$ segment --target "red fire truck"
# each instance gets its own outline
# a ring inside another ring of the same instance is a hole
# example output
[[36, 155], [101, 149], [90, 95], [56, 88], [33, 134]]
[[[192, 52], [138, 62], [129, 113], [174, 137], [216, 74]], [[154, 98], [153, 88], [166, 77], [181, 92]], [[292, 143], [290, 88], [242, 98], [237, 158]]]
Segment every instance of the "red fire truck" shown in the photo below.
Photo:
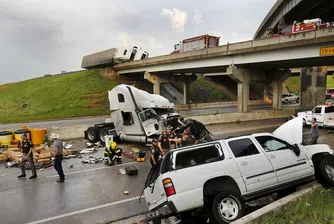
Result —
[[313, 19], [309, 20], [304, 20], [304, 21], [300, 23], [296, 23], [293, 25], [286, 26], [284, 29], [282, 29], [280, 34], [273, 34], [272, 37], [277, 37], [281, 35], [289, 35], [289, 34], [302, 32], [315, 30], [320, 29], [322, 29], [330, 27], [334, 27], [334, 22], [332, 22], [322, 23], [321, 19]]
[[174, 51], [170, 54], [173, 54], [183, 52], [192, 51], [202, 49], [215, 47], [219, 46], [219, 41], [220, 37], [212, 36], [208, 35], [204, 35], [191, 38], [183, 40], [178, 44], [175, 44], [174, 47]]

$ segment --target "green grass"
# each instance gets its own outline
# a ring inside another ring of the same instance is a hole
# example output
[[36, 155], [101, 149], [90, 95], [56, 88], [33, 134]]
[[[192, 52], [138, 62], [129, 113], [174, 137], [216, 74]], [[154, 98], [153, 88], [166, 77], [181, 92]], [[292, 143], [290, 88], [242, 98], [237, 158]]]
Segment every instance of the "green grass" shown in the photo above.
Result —
[[[219, 102], [228, 100], [227, 98], [222, 92], [215, 88], [210, 85], [204, 78], [198, 77], [197, 80], [190, 85], [190, 99], [192, 103], [202, 103]], [[183, 93], [183, 84], [173, 84], [173, 85], [179, 92]]]
[[297, 201], [291, 203], [286, 206], [278, 212], [271, 213], [256, 221], [251, 224], [334, 224], [334, 204], [333, 206], [334, 198], [334, 190], [330, 191], [327, 189], [320, 188], [313, 193], [303, 197]]
[[[78, 116], [87, 116], [109, 114], [109, 105], [107, 91], [117, 85], [115, 81], [105, 79], [100, 76], [96, 70], [89, 70], [76, 73], [68, 74], [59, 76], [38, 78], [16, 83], [0, 85], [0, 123], [8, 123], [49, 119], [77, 117]], [[24, 104], [28, 105], [24, 108], [20, 108]]]
[[[300, 77], [298, 76], [290, 76], [285, 82], [285, 84], [289, 92], [297, 94], [297, 95], [300, 94]], [[330, 75], [332, 76], [327, 76], [327, 88], [334, 88], [334, 76]]]

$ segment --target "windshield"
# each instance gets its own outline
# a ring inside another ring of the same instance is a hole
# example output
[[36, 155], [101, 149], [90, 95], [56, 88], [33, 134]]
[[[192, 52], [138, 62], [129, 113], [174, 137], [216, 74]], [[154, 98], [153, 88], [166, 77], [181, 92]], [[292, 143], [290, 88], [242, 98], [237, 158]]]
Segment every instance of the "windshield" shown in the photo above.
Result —
[[153, 108], [157, 115], [162, 115], [170, 113], [174, 113], [174, 110], [171, 108]]

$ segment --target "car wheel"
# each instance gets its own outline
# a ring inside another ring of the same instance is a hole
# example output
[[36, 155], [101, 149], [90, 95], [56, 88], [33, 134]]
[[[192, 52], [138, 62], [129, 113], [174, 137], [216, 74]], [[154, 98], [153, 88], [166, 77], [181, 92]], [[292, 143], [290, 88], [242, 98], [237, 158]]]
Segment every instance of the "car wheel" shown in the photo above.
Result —
[[87, 130], [87, 138], [90, 143], [95, 143], [98, 141], [99, 135], [98, 137], [99, 132], [99, 128], [95, 127], [89, 127]]
[[212, 213], [214, 220], [218, 223], [224, 224], [225, 223], [230, 223], [242, 217], [244, 208], [243, 203], [238, 194], [234, 192], [230, 191], [225, 191], [216, 195], [213, 201], [212, 208]]
[[108, 129], [104, 128], [102, 129], [100, 129], [99, 134], [99, 139], [101, 143], [105, 144], [105, 138], [104, 137], [109, 134]]
[[331, 160], [326, 158], [326, 159], [321, 160], [319, 166], [319, 170], [321, 178], [325, 181], [325, 183], [331, 186], [334, 186], [334, 162]]
[[299, 103], [299, 99], [297, 99], [296, 101], [297, 105]]
[[290, 103], [289, 102], [286, 98], [285, 103], [286, 104]]
[[306, 121], [307, 120], [303, 119], [303, 126], [306, 126]]

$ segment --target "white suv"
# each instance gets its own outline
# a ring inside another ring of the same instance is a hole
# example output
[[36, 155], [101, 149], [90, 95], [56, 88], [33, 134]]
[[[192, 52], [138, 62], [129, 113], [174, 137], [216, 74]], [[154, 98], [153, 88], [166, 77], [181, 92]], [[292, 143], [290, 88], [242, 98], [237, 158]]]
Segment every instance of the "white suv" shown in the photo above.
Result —
[[320, 178], [330, 185], [334, 185], [334, 158], [332, 148], [327, 145], [302, 145], [302, 118], [296, 118], [281, 126], [273, 133], [256, 134], [219, 140], [170, 151], [159, 164], [152, 168], [147, 178], [145, 186], [145, 198], [150, 211], [149, 218], [157, 223], [160, 218], [178, 214], [182, 216], [199, 211], [206, 211], [211, 219], [218, 223], [231, 223], [242, 216], [245, 202], [279, 191], [286, 188], [293, 187], [312, 180], [316, 177]]

